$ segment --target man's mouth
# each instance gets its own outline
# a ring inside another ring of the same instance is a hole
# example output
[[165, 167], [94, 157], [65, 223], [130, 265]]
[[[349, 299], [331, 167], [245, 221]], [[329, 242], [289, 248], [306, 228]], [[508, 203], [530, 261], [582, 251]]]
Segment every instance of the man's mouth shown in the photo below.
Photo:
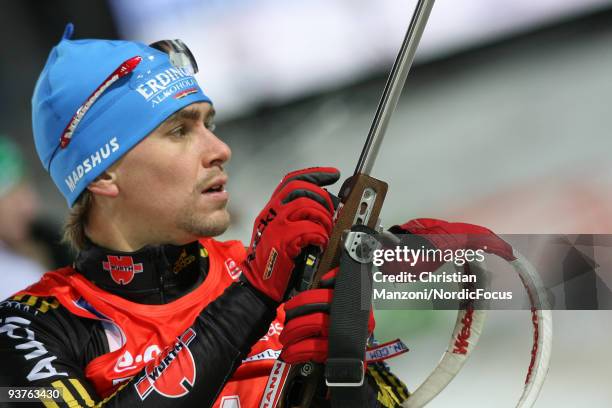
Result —
[[224, 191], [224, 185], [216, 185], [204, 191], [204, 193], [220, 192]]
[[225, 192], [225, 186], [227, 181], [227, 177], [222, 177], [214, 180], [206, 187], [202, 190], [202, 193], [205, 194], [218, 193]]

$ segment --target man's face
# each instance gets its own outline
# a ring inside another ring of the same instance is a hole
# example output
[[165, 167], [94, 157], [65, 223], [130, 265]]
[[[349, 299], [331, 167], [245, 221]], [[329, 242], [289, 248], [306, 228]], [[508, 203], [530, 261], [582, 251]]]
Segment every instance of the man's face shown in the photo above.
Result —
[[209, 103], [195, 103], [175, 113], [125, 155], [115, 166], [116, 180], [119, 191], [116, 201], [124, 221], [145, 237], [148, 244], [172, 243], [177, 244], [189, 242], [201, 236], [216, 236], [225, 231], [229, 225], [229, 214], [227, 210], [228, 194], [225, 190], [227, 178], [222, 166], [231, 158], [231, 149], [211, 132], [214, 110]]

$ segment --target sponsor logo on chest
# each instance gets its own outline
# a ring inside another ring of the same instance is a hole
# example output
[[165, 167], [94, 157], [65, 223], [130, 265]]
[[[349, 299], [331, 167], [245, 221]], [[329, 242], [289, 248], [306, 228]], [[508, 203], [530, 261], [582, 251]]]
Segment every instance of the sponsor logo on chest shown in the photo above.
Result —
[[157, 365], [147, 365], [145, 372], [134, 384], [135, 389], [142, 400], [146, 399], [153, 391], [168, 398], [178, 398], [188, 394], [195, 383], [196, 375], [196, 370], [194, 358], [188, 346], [195, 339], [196, 335], [195, 331], [189, 327], [178, 339], [174, 346], [166, 351], [164, 355], [159, 357]]

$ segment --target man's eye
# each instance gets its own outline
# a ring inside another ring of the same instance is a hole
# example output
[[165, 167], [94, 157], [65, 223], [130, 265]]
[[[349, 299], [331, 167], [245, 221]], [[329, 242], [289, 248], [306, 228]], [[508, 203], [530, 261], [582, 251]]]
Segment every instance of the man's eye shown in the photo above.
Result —
[[171, 130], [169, 133], [171, 136], [180, 137], [185, 136], [186, 134], [186, 130], [184, 126], [180, 126]]

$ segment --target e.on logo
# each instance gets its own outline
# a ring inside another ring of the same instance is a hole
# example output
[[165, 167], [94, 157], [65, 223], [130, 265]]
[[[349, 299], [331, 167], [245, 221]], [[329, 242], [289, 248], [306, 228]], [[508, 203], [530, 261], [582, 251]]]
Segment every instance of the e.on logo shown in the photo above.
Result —
[[234, 280], [234, 281], [238, 279], [242, 273], [242, 271], [240, 267], [236, 262], [235, 260], [231, 258], [227, 258], [225, 261], [225, 266], [228, 273], [232, 280]]
[[130, 351], [126, 350], [125, 352], [117, 361], [113, 370], [118, 373], [129, 370], [139, 367], [143, 363], [147, 363], [153, 360], [159, 355], [161, 351], [158, 345], [154, 344], [145, 349], [144, 353], [142, 355], [138, 354], [135, 358]]

